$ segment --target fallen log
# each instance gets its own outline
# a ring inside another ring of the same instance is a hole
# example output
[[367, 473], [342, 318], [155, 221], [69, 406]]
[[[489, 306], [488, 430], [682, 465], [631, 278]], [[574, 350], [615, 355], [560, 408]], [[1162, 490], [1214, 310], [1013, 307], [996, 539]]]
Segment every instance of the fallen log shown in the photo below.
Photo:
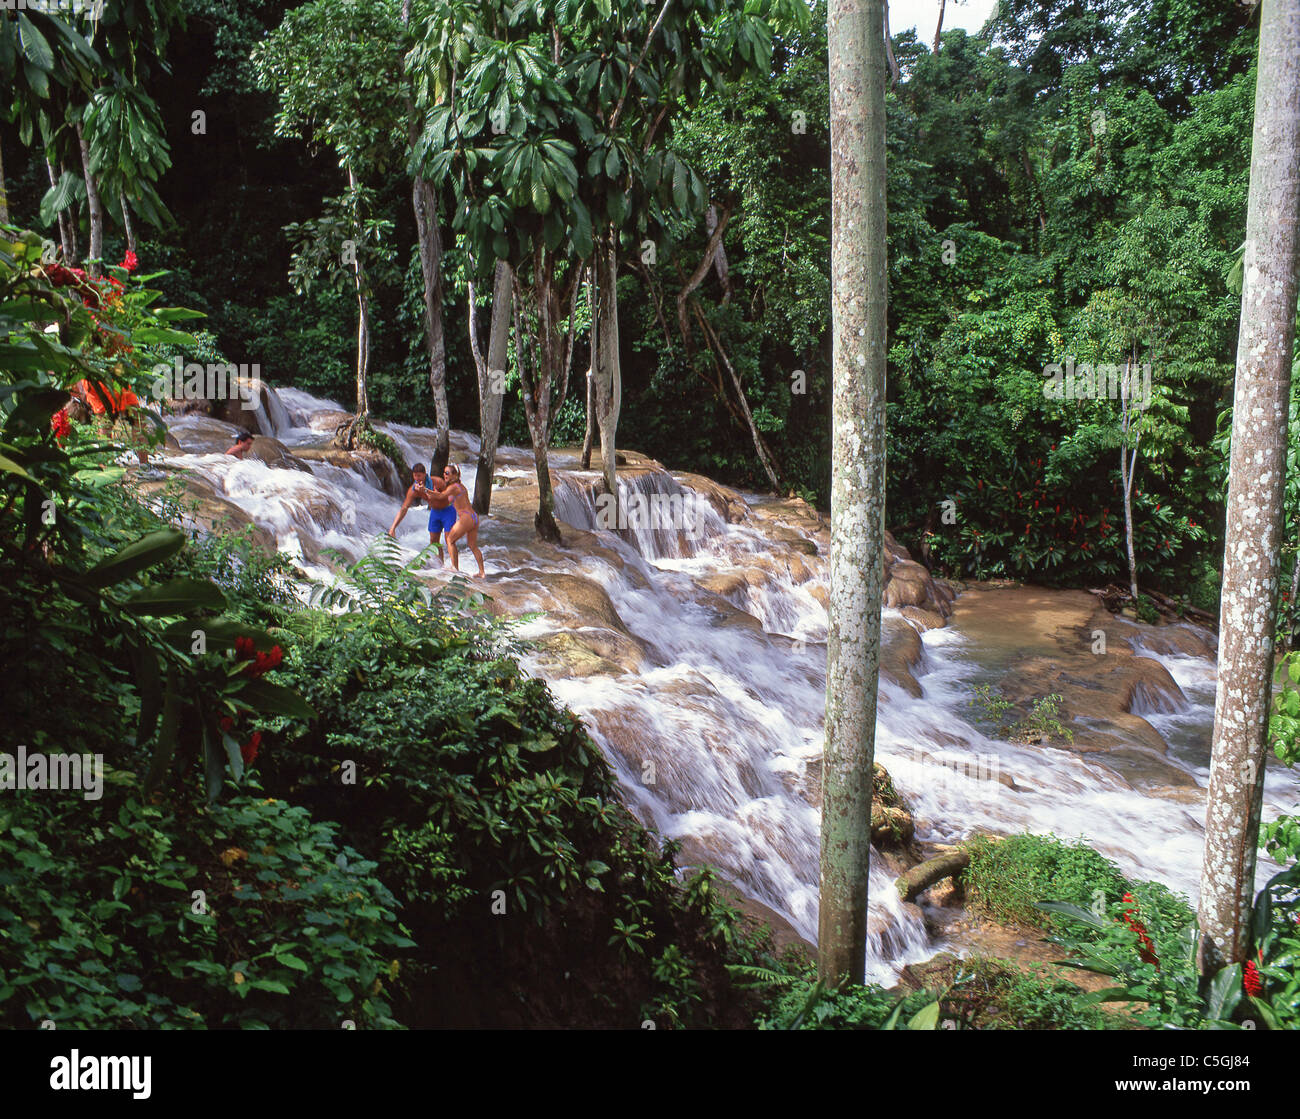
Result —
[[911, 901], [921, 892], [943, 879], [956, 875], [970, 865], [970, 854], [964, 850], [954, 850], [936, 856], [907, 871], [896, 880], [896, 887], [902, 900]]

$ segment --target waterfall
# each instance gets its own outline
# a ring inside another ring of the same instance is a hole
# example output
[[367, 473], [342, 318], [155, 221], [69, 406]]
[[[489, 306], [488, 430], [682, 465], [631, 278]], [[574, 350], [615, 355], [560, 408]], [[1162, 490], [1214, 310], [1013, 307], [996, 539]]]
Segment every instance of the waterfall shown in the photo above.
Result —
[[[632, 465], [618, 483], [626, 524], [613, 522], [600, 475], [579, 469], [576, 454], [553, 455], [556, 517], [574, 528], [597, 534], [601, 548], [558, 550], [533, 540], [530, 515], [512, 511], [502, 487], [479, 531], [488, 577], [484, 590], [513, 612], [544, 611], [521, 630], [536, 642], [523, 664], [582, 718], [617, 773], [628, 802], [642, 818], [682, 843], [681, 864], [709, 863], [812, 940], [817, 934], [820, 768], [824, 717], [827, 566], [824, 556], [787, 546], [802, 534], [754, 515], [730, 524], [703, 493], [656, 466]], [[920, 840], [952, 843], [978, 832], [1083, 835], [1127, 871], [1194, 894], [1200, 862], [1215, 665], [1204, 657], [1160, 657], [1186, 695], [1185, 704], [1141, 698], [1188, 780], [1182, 789], [1142, 791], [1096, 755], [1002, 741], [976, 722], [969, 704], [973, 689], [1008, 652], [961, 628], [960, 610], [953, 625], [922, 634], [917, 697], [882, 675], [876, 753], [915, 816]], [[201, 452], [196, 422], [178, 416], [168, 421], [183, 450], [165, 464], [193, 473], [218, 499], [238, 506], [314, 579], [330, 579], [327, 548], [354, 559], [390, 524], [399, 506], [364, 469], [304, 460], [311, 473]], [[929, 937], [918, 909], [900, 903], [882, 859], [872, 857], [868, 976], [891, 983], [902, 965], [928, 958], [942, 947]], [[339, 419], [337, 405], [288, 388], [275, 397], [287, 415], [276, 436], [290, 449], [318, 445]], [[408, 461], [430, 461], [437, 433], [429, 429], [384, 423]], [[1266, 816], [1291, 808], [1300, 793], [1294, 774], [1268, 770]], [[398, 528], [398, 541], [413, 553], [427, 545], [426, 515], [416, 508]], [[525, 482], [527, 451], [503, 447], [498, 476]], [[458, 459], [472, 458], [478, 446], [470, 436], [452, 434]], [[911, 632], [899, 611], [885, 609], [886, 633]], [[462, 467], [465, 484], [473, 489], [473, 465]], [[423, 574], [444, 581], [449, 573], [436, 567]]]

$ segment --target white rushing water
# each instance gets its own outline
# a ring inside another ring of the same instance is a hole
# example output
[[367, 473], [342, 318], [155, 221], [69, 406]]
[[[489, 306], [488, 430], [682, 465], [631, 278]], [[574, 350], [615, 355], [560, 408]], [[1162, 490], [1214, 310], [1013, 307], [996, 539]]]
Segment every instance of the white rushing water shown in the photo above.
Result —
[[[646, 656], [639, 668], [616, 675], [567, 676], [540, 654], [525, 658], [525, 667], [547, 679], [557, 698], [581, 715], [618, 774], [630, 804], [663, 833], [684, 842], [682, 861], [709, 860], [747, 893], [785, 917], [810, 941], [817, 935], [819, 813], [806, 794], [815, 786], [823, 736], [826, 615], [815, 594], [828, 578], [824, 558], [809, 557], [814, 577], [800, 581], [770, 565], [763, 578], [746, 581], [730, 600], [759, 624], [721, 618], [700, 593], [697, 579], [760, 568], [773, 549], [761, 526], [728, 524], [706, 500], [664, 474], [634, 474], [620, 485], [623, 500], [652, 490], [684, 503], [690, 532], [641, 529], [618, 535], [598, 528], [592, 473], [579, 471], [572, 455], [553, 455], [557, 517], [596, 534], [618, 561], [594, 553], [531, 563], [598, 583]], [[882, 679], [876, 753], [916, 817], [919, 839], [953, 842], [980, 830], [1006, 834], [1024, 831], [1086, 837], [1128, 872], [1194, 894], [1201, 856], [1203, 803], [1138, 793], [1118, 774], [1072, 751], [1023, 746], [987, 737], [968, 716], [973, 684], [981, 680], [980, 650], [951, 626], [924, 633], [919, 698]], [[184, 452], [168, 462], [201, 476], [217, 494], [244, 510], [313, 579], [330, 579], [324, 548], [355, 558], [391, 523], [399, 505], [376, 475], [311, 460], [309, 473], [211, 453], [217, 438], [234, 429], [207, 418], [179, 417], [168, 421]], [[1149, 655], [1167, 666], [1189, 699], [1184, 709], [1146, 716], [1199, 785], [1205, 785], [1215, 666], [1206, 659]], [[915, 907], [902, 906], [880, 859], [872, 859], [868, 976], [889, 983], [905, 963], [929, 958], [936, 950]], [[275, 434], [288, 448], [317, 446], [333, 431], [339, 406], [297, 390], [280, 390]], [[519, 570], [519, 549], [494, 542], [491, 516], [479, 532], [489, 580]], [[435, 435], [430, 429], [383, 423], [409, 462], [431, 460]], [[1300, 783], [1288, 771], [1269, 772], [1266, 818], [1300, 801]], [[403, 521], [397, 540], [415, 553], [427, 543], [426, 516], [416, 508]], [[549, 615], [524, 626], [524, 636], [543, 637], [566, 627]], [[460, 467], [467, 487], [474, 489], [473, 461]], [[458, 436], [459, 446], [477, 450], [474, 437]], [[524, 475], [518, 467], [502, 467], [497, 475]]]

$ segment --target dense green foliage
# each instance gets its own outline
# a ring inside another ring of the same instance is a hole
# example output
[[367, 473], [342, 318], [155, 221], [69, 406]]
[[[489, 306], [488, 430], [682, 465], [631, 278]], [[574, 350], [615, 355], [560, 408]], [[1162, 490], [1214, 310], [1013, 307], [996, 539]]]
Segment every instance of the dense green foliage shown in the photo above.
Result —
[[[314, 230], [342, 188], [344, 163], [365, 179], [365, 244], [397, 267], [373, 271], [370, 395], [376, 413], [415, 422], [431, 419], [409, 190], [407, 106], [375, 84], [385, 73], [421, 113], [419, 160], [442, 186], [449, 395], [453, 425], [473, 428], [477, 393], [466, 337], [465, 281], [491, 240], [560, 221], [580, 255], [608, 217], [626, 233], [620, 285], [623, 395], [620, 441], [687, 468], [754, 485], [763, 477], [742, 407], [746, 403], [787, 487], [824, 502], [829, 474], [828, 106], [824, 6], [801, 28], [767, 19], [719, 24], [705, 47], [683, 11], [672, 28], [717, 78], [770, 60], [767, 78], [675, 92], [650, 166], [634, 143], [645, 120], [605, 132], [601, 97], [618, 94], [628, 74], [581, 53], [588, 6], [573, 6], [558, 68], [530, 46], [546, 18], [520, 10], [507, 43], [496, 14], [445, 27], [418, 3], [406, 28], [396, 2], [380, 5], [372, 27], [327, 8], [259, 0], [233, 13], [209, 0], [178, 0], [182, 20], [164, 40], [174, 75], [158, 107], [178, 165], [230, 166], [232, 174], [195, 180], [168, 172], [158, 190], [178, 222], [140, 245], [143, 258], [174, 269], [163, 285], [171, 298], [207, 312], [221, 352], [261, 365], [264, 377], [351, 402], [355, 300], [329, 285], [288, 290], [298, 231]], [[1226, 458], [1219, 440], [1230, 395], [1239, 298], [1230, 278], [1243, 237], [1256, 30], [1246, 10], [1203, 0], [1118, 1], [1096, 5], [1005, 3], [979, 36], [948, 30], [936, 55], [908, 32], [893, 41], [902, 76], [888, 94], [889, 179], [891, 520], [928, 562], [956, 575], [1075, 582], [1127, 581], [1119, 451], [1137, 449], [1133, 525], [1139, 580], [1214, 609]], [[1151, 366], [1151, 398], [1123, 429], [1115, 399], [1049, 399], [1043, 392], [1046, 366], [1132, 363]], [[521, 181], [528, 216], [504, 221], [480, 191], [473, 220], [453, 209], [451, 185], [520, 174], [521, 161], [538, 163]], [[677, 305], [708, 241], [705, 202], [725, 225], [726, 275], [715, 268]], [[41, 168], [8, 155], [12, 207], [36, 223]], [[317, 40], [338, 56], [339, 88], [308, 81], [292, 51]], [[621, 57], [639, 35], [633, 15], [587, 29]], [[503, 432], [521, 442], [527, 433], [513, 363]], [[552, 430], [556, 440], [581, 433], [581, 401], [573, 393]], [[624, 196], [613, 186], [633, 155], [646, 183]], [[652, 53], [633, 102], [661, 97]], [[446, 82], [457, 73], [463, 86], [456, 120], [446, 118]], [[221, 98], [202, 133], [182, 113]], [[475, 61], [459, 57], [475, 34], [498, 45]], [[248, 57], [274, 31], [258, 55], [267, 89], [258, 89]], [[157, 91], [156, 66], [135, 76], [144, 92]], [[1290, 573], [1298, 534], [1289, 526], [1283, 564]], [[579, 335], [573, 366], [584, 369], [586, 340]], [[458, 228], [479, 239], [473, 255]]]

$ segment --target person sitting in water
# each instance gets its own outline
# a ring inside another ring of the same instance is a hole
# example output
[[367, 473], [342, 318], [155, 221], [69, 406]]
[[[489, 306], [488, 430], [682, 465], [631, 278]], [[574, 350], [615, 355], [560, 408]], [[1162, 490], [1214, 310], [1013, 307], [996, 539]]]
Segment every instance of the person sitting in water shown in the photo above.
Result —
[[437, 548], [440, 562], [444, 561], [441, 539], [442, 535], [453, 527], [456, 521], [456, 514], [446, 493], [444, 480], [428, 477], [424, 465], [417, 463], [412, 468], [413, 483], [407, 492], [404, 502], [388, 532], [388, 536], [395, 538], [395, 532], [412, 503], [427, 499], [430, 510], [428, 526], [431, 544]]
[[241, 430], [237, 435], [234, 445], [227, 449], [226, 454], [243, 460], [253, 446], [253, 435], [245, 430]]
[[447, 493], [455, 509], [456, 517], [454, 526], [446, 536], [454, 570], [459, 570], [457, 540], [465, 538], [478, 564], [478, 578], [485, 578], [485, 573], [482, 553], [477, 545], [479, 518], [471, 503], [466, 487], [461, 483], [459, 468], [449, 464], [443, 473]]

